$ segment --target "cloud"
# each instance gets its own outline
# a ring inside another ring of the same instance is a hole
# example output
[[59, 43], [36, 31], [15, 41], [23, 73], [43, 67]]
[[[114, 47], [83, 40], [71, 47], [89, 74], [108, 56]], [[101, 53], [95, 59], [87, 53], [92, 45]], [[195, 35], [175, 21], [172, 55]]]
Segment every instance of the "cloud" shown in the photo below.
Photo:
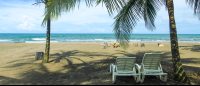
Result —
[[58, 22], [64, 22], [76, 25], [85, 25], [95, 23], [108, 23], [112, 24], [114, 21], [111, 17], [110, 18], [106, 8], [105, 9], [105, 5], [103, 9], [102, 6], [103, 5], [96, 6], [98, 7], [93, 7], [87, 8], [85, 4], [85, 2], [81, 2], [81, 4], [79, 8], [80, 9], [76, 8], [71, 12], [65, 13], [67, 12], [63, 12], [62, 16], [58, 18], [59, 19], [55, 21]]
[[97, 33], [101, 32], [105, 32], [105, 29], [100, 28], [97, 28], [88, 30], [90, 32], [97, 32]]
[[7, 14], [3, 15], [3, 17], [10, 17], [8, 16], [10, 15]]
[[77, 28], [75, 29], [67, 29], [64, 31], [75, 32], [79, 31], [81, 30]]
[[[100, 4], [100, 5], [88, 8], [86, 7], [85, 2], [81, 2], [78, 10], [77, 7], [72, 11], [67, 13], [65, 12], [59, 17], [57, 21], [52, 22], [52, 32], [61, 33], [65, 33], [65, 31], [71, 33], [103, 33], [113, 33], [113, 25], [111, 28], [111, 26], [114, 22], [113, 17], [117, 14], [114, 14], [111, 18], [109, 15], [105, 5]], [[31, 1], [25, 2], [27, 1], [14, 0], [7, 2], [9, 1], [0, 0], [0, 8], [1, 12], [0, 17], [1, 22], [0, 20], [1, 25], [0, 26], [0, 30], [3, 32], [8, 32], [8, 31], [5, 30], [10, 30], [9, 32], [20, 32], [27, 33], [31, 32], [36, 33], [46, 33], [46, 28], [41, 28], [41, 23], [44, 17], [43, 15], [44, 13], [44, 8], [45, 8], [44, 4], [41, 4], [41, 6], [32, 6], [32, 4], [36, 2], [35, 1]], [[183, 24], [186, 31], [188, 27], [188, 31], [181, 32], [183, 33], [187, 33], [193, 31], [193, 33], [198, 32], [200, 31], [197, 29], [193, 30], [193, 28], [198, 28], [200, 22], [197, 17], [193, 17], [193, 10], [186, 5], [185, 1], [179, 0], [174, 0], [174, 5], [175, 17], [177, 28], [181, 28], [179, 30], [180, 32], [183, 26]], [[158, 11], [155, 23], [157, 29], [153, 32], [150, 31], [145, 28], [145, 24], [143, 19], [140, 20], [137, 24], [133, 31], [135, 33], [169, 33], [169, 19], [168, 12], [163, 5], [162, 8]], [[16, 26], [19, 29], [15, 30]], [[69, 28], [73, 28], [74, 29], [69, 29]]]
[[99, 32], [104, 32], [106, 30], [99, 28], [94, 29]]
[[21, 25], [20, 23], [18, 27], [19, 29], [30, 30], [28, 31], [34, 30], [35, 25], [30, 22], [26, 21], [24, 21]]
[[6, 31], [12, 31], [10, 30], [5, 27], [0, 29]]
[[23, 22], [16, 27], [19, 29], [28, 30], [29, 31], [36, 30], [43, 31], [43, 29], [39, 29], [34, 27], [36, 26], [32, 21], [36, 20], [35, 19], [26, 15], [23, 15], [23, 17], [21, 21]]

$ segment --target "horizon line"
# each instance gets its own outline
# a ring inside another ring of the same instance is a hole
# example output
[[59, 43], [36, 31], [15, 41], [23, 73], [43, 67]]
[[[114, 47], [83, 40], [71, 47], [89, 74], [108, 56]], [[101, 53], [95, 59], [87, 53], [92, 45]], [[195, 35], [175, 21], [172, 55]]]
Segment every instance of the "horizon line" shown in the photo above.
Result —
[[[49, 33], [52, 34], [116, 34], [114, 33]], [[45, 33], [0, 33], [1, 34], [47, 34]], [[171, 34], [161, 33], [130, 33], [133, 34], [164, 34], [169, 35]], [[183, 34], [197, 34], [195, 33], [180, 33]]]

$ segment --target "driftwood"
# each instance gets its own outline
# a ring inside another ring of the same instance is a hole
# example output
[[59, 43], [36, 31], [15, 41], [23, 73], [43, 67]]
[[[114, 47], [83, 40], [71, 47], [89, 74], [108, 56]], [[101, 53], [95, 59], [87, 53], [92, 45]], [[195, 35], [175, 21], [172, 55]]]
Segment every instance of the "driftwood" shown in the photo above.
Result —
[[145, 47], [145, 44], [143, 43], [141, 43], [141, 47]]
[[38, 60], [44, 59], [43, 58], [44, 54], [43, 51], [36, 51], [35, 59]]
[[159, 48], [160, 46], [164, 46], [164, 44], [162, 43], [158, 43]]

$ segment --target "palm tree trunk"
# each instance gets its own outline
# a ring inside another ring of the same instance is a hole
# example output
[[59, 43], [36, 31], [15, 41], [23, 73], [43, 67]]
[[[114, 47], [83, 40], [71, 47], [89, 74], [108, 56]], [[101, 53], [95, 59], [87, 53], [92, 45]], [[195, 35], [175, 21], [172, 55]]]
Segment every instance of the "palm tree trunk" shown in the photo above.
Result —
[[[49, 53], [50, 52], [50, 24], [51, 24], [51, 21], [50, 18], [47, 19], [47, 35], [46, 35], [46, 47], [45, 47], [45, 53], [44, 53], [44, 57], [42, 63], [48, 63], [49, 60], [49, 55], [51, 55]], [[46, 3], [45, 3], [45, 6], [47, 4], [48, 0], [45, 0]], [[46, 8], [47, 10], [48, 8]], [[46, 7], [47, 7], [47, 6]]]
[[170, 23], [170, 32], [171, 48], [172, 58], [173, 62], [174, 74], [174, 80], [177, 81], [181, 82], [188, 83], [190, 84], [190, 80], [187, 76], [184, 69], [183, 69], [181, 60], [179, 50], [177, 37], [177, 33], [174, 17], [174, 11], [173, 0], [167, 0], [168, 10], [169, 17]]
[[49, 58], [50, 46], [50, 18], [48, 18], [47, 23], [47, 30], [46, 43], [45, 53], [44, 56], [43, 63], [48, 63]]

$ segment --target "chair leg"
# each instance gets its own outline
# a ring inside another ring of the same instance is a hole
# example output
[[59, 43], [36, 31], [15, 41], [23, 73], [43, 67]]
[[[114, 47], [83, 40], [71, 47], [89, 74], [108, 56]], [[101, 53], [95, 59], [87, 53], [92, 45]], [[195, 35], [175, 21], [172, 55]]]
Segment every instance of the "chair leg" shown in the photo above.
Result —
[[112, 69], [110, 64], [110, 73], [112, 73]]
[[158, 75], [160, 76], [160, 80], [164, 82], [167, 82], [167, 75]]
[[116, 84], [116, 74], [115, 76], [113, 72], [112, 75], [112, 80], [113, 84]]
[[135, 75], [134, 78], [137, 84], [140, 80], [140, 75]]
[[140, 70], [140, 66], [139, 65], [135, 65], [135, 68], [133, 69], [137, 75], [138, 73], [139, 75], [134, 76], [134, 78], [136, 82], [136, 83], [140, 82], [140, 77], [141, 79], [140, 75], [141, 76]]
[[145, 75], [141, 73], [141, 76], [140, 83], [143, 83], [144, 81]]
[[[115, 71], [115, 67], [112, 63], [112, 80], [114, 85], [116, 82], [116, 78]], [[114, 67], [113, 68], [113, 66], [114, 66]]]
[[110, 74], [112, 74], [113, 64], [111, 64], [110, 67]]

